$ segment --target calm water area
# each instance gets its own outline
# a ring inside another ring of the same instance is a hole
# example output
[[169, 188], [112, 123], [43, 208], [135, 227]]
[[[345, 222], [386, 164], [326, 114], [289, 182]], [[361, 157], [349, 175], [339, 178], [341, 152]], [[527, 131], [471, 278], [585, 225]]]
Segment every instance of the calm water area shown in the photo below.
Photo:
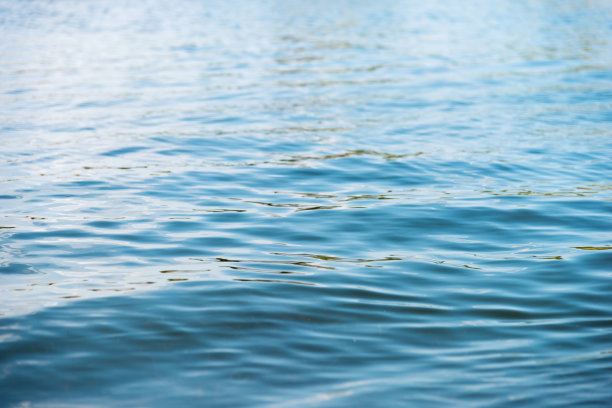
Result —
[[0, 0], [0, 407], [610, 407], [612, 403], [612, 2], [607, 0], [241, 1]]

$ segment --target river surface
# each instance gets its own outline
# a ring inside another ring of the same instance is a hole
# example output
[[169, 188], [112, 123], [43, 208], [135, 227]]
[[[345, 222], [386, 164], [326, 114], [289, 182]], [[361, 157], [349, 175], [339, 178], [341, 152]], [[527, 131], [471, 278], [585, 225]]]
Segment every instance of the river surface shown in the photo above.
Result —
[[1, 1], [0, 13], [0, 407], [186, 407], [605, 407], [612, 399], [612, 1], [188, 1]]

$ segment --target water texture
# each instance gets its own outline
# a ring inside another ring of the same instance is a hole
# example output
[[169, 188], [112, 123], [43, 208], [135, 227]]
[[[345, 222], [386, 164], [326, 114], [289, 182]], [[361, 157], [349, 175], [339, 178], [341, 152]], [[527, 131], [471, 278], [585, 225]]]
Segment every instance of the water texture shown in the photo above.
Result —
[[234, 1], [0, 1], [0, 407], [208, 406], [213, 407], [606, 407], [612, 399], [612, 3], [608, 1]]

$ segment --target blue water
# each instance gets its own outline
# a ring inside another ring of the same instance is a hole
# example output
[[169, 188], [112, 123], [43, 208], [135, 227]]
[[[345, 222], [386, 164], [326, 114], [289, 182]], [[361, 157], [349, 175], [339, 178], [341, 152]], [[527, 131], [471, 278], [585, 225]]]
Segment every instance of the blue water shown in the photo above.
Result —
[[612, 400], [612, 3], [608, 1], [235, 1], [5, 1], [0, 5], [0, 407], [212, 406], [216, 407], [606, 407]]

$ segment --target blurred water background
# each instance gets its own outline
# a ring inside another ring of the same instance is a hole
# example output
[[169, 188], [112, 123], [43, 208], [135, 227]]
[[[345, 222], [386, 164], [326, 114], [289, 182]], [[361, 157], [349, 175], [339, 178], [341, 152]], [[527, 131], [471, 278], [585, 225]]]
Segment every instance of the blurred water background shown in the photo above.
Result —
[[540, 1], [189, 1], [2, 1], [0, 8], [0, 406], [65, 407], [149, 406], [272, 407], [499, 407], [610, 407], [612, 386], [612, 2], [604, 0]]

